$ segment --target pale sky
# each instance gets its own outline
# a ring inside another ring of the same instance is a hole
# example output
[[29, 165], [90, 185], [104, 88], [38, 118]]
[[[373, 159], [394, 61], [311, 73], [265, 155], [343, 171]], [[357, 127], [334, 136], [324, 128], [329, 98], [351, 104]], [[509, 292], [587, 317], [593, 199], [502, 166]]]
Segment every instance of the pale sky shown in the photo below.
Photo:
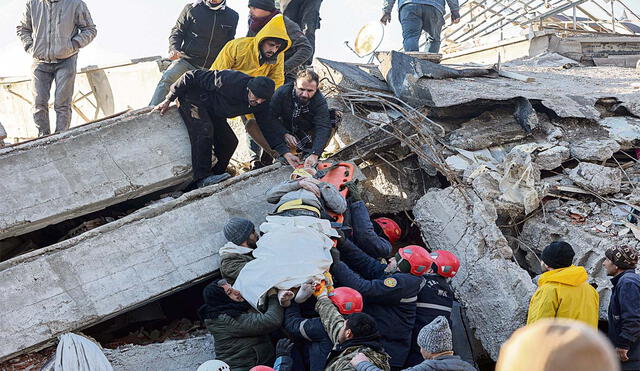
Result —
[[[158, 55], [165, 56], [167, 52], [169, 34], [181, 10], [188, 1], [184, 0], [85, 0], [98, 30], [98, 35], [90, 45], [82, 49], [79, 55], [78, 68], [88, 65], [105, 65], [122, 62], [131, 59]], [[358, 30], [367, 23], [379, 19], [381, 15], [382, 0], [324, 0], [321, 10], [321, 29], [316, 32], [318, 56], [345, 61], [361, 61], [343, 43], [348, 39], [352, 45]], [[0, 76], [13, 76], [28, 75], [32, 59], [24, 51], [16, 33], [16, 26], [23, 11], [25, 0], [0, 0]], [[402, 41], [396, 10], [391, 26], [387, 26], [383, 49], [400, 48]], [[236, 37], [246, 36], [248, 11], [247, 0], [227, 0], [228, 5], [239, 13], [240, 17]]]
[[[85, 0], [99, 31], [94, 41], [80, 52], [78, 68], [90, 65], [106, 65], [125, 62], [131, 59], [160, 55], [165, 56], [167, 52], [169, 33], [187, 0]], [[382, 0], [324, 0], [321, 9], [321, 29], [316, 32], [317, 56], [341, 61], [366, 62], [366, 58], [360, 59], [344, 45], [344, 41], [349, 41], [352, 46], [358, 30], [367, 23], [378, 20], [381, 15]], [[30, 70], [31, 58], [23, 49], [16, 35], [16, 27], [27, 0], [0, 0], [0, 76], [27, 76]], [[388, 50], [401, 48], [402, 40], [397, 10], [394, 8], [391, 25], [385, 27], [385, 38], [379, 50]], [[236, 10], [240, 15], [237, 37], [245, 36], [247, 27], [247, 0], [227, 0], [227, 5]], [[640, 0], [627, 0], [626, 3], [635, 11], [640, 12]]]

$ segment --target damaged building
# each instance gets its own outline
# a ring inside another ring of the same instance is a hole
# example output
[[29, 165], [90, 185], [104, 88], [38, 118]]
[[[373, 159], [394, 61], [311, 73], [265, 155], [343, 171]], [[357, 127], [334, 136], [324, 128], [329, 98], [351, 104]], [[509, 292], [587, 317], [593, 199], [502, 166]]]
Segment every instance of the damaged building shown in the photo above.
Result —
[[[374, 215], [395, 215], [406, 223], [405, 241], [454, 252], [461, 260], [461, 269], [451, 282], [462, 308], [464, 329], [472, 345], [473, 357], [481, 369], [491, 369], [502, 343], [526, 321], [528, 302], [536, 287], [534, 277], [540, 273], [540, 250], [554, 239], [567, 240], [576, 250], [575, 264], [584, 266], [600, 296], [601, 318], [604, 322], [611, 286], [601, 265], [607, 247], [617, 244], [638, 247], [640, 239], [640, 162], [640, 75], [636, 69], [599, 62], [582, 48], [579, 56], [550, 46], [563, 44], [539, 33], [525, 42], [548, 43], [534, 55], [503, 56], [490, 63], [463, 65], [463, 50], [439, 56], [380, 51], [375, 64], [356, 64], [317, 58], [313, 66], [322, 78], [321, 86], [332, 106], [343, 111], [343, 119], [328, 149], [328, 161], [351, 161], [358, 166], [365, 191], [365, 201]], [[265, 189], [287, 177], [290, 171], [278, 164], [245, 173], [240, 168], [245, 149], [239, 147], [235, 177], [216, 185], [186, 192], [185, 186], [191, 179], [191, 155], [186, 128], [175, 109], [163, 116], [149, 114], [149, 108], [109, 116], [119, 110], [112, 107], [104, 117], [64, 132], [0, 149], [0, 172], [9, 175], [0, 184], [4, 200], [0, 215], [0, 301], [4, 304], [0, 328], [0, 369], [37, 369], [54, 351], [58, 335], [78, 331], [98, 341], [115, 370], [135, 370], [143, 362], [148, 369], [192, 370], [215, 354], [215, 343], [195, 315], [203, 286], [219, 275], [218, 249], [225, 243], [222, 231], [226, 219], [238, 215], [259, 224], [273, 208], [266, 200]], [[640, 40], [630, 30], [623, 52], [630, 56]], [[466, 3], [469, 14], [482, 8], [479, 1]], [[575, 44], [571, 37], [554, 31], [553, 36]], [[558, 14], [546, 14], [543, 18], [558, 23]], [[241, 123], [235, 122], [234, 131], [241, 133]]]

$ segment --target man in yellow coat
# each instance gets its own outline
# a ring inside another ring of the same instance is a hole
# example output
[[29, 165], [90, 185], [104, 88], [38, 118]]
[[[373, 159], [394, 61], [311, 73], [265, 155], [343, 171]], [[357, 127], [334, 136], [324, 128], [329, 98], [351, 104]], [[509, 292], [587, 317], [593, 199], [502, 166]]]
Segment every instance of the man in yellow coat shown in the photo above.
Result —
[[[281, 14], [274, 17], [253, 37], [238, 38], [230, 41], [224, 46], [211, 66], [210, 70], [220, 70], [229, 69], [239, 71], [254, 77], [263, 76], [271, 78], [275, 83], [276, 89], [282, 85], [285, 79], [284, 66], [284, 53], [291, 45], [291, 41], [287, 33], [283, 16]], [[269, 147], [252, 116], [243, 117], [246, 130], [261, 147], [268, 149]], [[296, 156], [289, 152], [277, 154], [286, 159], [289, 164], [295, 167], [301, 162]]]
[[537, 290], [531, 299], [529, 309], [527, 324], [533, 323], [543, 318], [555, 317], [572, 319], [581, 321], [597, 329], [599, 316], [599, 297], [597, 292], [587, 281], [588, 275], [584, 267], [571, 265], [575, 254], [570, 244], [562, 241], [554, 241], [544, 249], [541, 255], [543, 274], [539, 277]]

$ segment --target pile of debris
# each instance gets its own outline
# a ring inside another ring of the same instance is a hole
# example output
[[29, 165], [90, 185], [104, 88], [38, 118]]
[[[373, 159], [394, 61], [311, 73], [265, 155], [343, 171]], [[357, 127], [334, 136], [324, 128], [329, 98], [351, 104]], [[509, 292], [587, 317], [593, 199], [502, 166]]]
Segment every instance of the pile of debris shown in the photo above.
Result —
[[[606, 308], [609, 284], [600, 266], [605, 248], [616, 242], [636, 246], [640, 235], [637, 219], [640, 191], [635, 186], [640, 173], [635, 147], [640, 139], [640, 78], [635, 70], [612, 67], [584, 67], [558, 56], [547, 55], [501, 66], [467, 67], [441, 65], [400, 53], [380, 53], [381, 64], [353, 64], [319, 59], [314, 63], [331, 104], [345, 113], [332, 144], [332, 161], [355, 161], [365, 178], [366, 200], [373, 214], [401, 213], [421, 228], [423, 242], [433, 249], [450, 250], [460, 257], [463, 266], [452, 284], [463, 306], [470, 337], [479, 340], [474, 350], [475, 359], [496, 359], [501, 344], [525, 321], [529, 299], [535, 288], [532, 278], [540, 271], [537, 255], [553, 239], [564, 239], [576, 248], [576, 264], [585, 265], [601, 295], [601, 304]], [[7, 304], [0, 326], [0, 362], [52, 345], [59, 335], [95, 325], [164, 297], [169, 297], [215, 276], [219, 264], [217, 250], [224, 242], [222, 227], [228, 218], [239, 215], [259, 224], [271, 210], [264, 193], [268, 186], [287, 177], [289, 169], [275, 165], [236, 176], [220, 184], [184, 193], [171, 193], [190, 180], [189, 141], [181, 120], [174, 110], [163, 117], [136, 112], [0, 150], [0, 172], [17, 174], [5, 193], [10, 195], [0, 216], [0, 301]], [[162, 328], [141, 333], [145, 341], [123, 348], [131, 357], [115, 369], [126, 369], [140, 355], [153, 359], [185, 351], [191, 360], [212, 358], [212, 339], [186, 325], [186, 339], [168, 341]], [[2, 254], [19, 239], [70, 219], [75, 221], [73, 233], [35, 247], [34, 251]], [[120, 205], [125, 212], [113, 217], [106, 211]], [[25, 167], [35, 176], [20, 175]], [[187, 368], [172, 362], [173, 369]], [[107, 356], [116, 365], [109, 350]]]

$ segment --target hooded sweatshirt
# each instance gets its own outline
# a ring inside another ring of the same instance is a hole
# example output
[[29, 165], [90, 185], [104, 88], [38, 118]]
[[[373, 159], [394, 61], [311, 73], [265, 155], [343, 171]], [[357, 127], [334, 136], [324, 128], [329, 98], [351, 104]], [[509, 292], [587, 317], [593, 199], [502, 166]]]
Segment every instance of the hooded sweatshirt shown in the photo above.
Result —
[[[265, 76], [270, 78], [275, 82], [276, 88], [280, 86], [284, 83], [284, 53], [291, 45], [291, 41], [287, 33], [283, 16], [279, 14], [266, 24], [255, 37], [247, 37], [235, 39], [228, 42], [221, 51], [211, 67], [211, 70], [219, 70], [230, 69], [240, 71], [254, 77], [259, 76]], [[285, 45], [280, 48], [271, 58], [265, 59], [261, 57], [260, 44], [267, 38], [277, 38], [285, 40]]]
[[555, 317], [572, 319], [581, 321], [595, 328], [598, 324], [599, 298], [595, 289], [587, 282], [588, 276], [584, 267], [573, 265], [569, 267], [551, 270], [542, 274], [539, 279], [538, 288], [531, 299], [529, 309], [527, 324], [531, 324], [543, 318]]

